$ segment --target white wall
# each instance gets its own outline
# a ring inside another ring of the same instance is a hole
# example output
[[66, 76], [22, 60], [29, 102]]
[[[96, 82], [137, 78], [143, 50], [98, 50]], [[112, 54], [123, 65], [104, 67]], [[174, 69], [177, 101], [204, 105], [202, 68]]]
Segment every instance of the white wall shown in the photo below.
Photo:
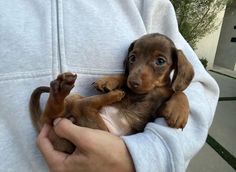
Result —
[[208, 64], [207, 68], [209, 69], [213, 68], [213, 65], [215, 57], [217, 47], [220, 34], [221, 27], [222, 25], [222, 21], [224, 16], [225, 10], [224, 10], [218, 14], [218, 22], [220, 22], [220, 27], [219, 25], [218, 29], [211, 33], [207, 35], [198, 42], [196, 47], [197, 47], [195, 51], [199, 58], [206, 58], [208, 60]]

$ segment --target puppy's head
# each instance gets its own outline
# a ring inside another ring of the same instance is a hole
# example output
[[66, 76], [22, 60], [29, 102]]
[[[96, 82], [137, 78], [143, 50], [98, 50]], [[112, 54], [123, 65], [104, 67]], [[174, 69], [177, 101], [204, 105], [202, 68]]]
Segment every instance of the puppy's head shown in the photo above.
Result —
[[[147, 93], [157, 87], [164, 87], [169, 86], [175, 91], [182, 91], [188, 86], [192, 79], [194, 74], [193, 69], [191, 65], [187, 60], [182, 52], [182, 51], [176, 49], [174, 43], [170, 39], [163, 35], [155, 33], [146, 35], [135, 41], [130, 45], [128, 52], [128, 56], [125, 61], [125, 73], [127, 76], [127, 86], [134, 92], [138, 94], [142, 94]], [[172, 82], [170, 80], [170, 73], [173, 69], [175, 70]]]

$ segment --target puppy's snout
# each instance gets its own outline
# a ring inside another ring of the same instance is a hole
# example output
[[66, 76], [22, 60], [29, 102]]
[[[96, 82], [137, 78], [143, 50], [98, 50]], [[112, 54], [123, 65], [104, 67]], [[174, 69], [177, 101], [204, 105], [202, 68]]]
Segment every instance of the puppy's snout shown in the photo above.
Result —
[[135, 79], [133, 79], [129, 81], [129, 85], [133, 88], [138, 88], [141, 84], [141, 80]]

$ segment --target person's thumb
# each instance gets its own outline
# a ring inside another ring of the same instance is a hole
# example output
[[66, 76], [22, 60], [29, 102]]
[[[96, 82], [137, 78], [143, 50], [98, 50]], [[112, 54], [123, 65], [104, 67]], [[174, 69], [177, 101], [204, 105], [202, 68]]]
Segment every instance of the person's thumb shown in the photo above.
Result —
[[75, 146], [80, 148], [83, 149], [84, 145], [87, 145], [83, 143], [86, 143], [89, 139], [90, 137], [87, 136], [89, 135], [87, 130], [89, 130], [89, 129], [82, 127], [78, 126], [74, 124], [69, 120], [65, 118], [58, 118], [53, 121], [54, 129], [54, 130], [56, 134], [60, 137], [64, 138], [72, 142]]
[[77, 145], [79, 140], [79, 138], [77, 137], [79, 137], [78, 133], [79, 131], [79, 127], [75, 125], [69, 120], [65, 118], [58, 118], [54, 120], [53, 124], [54, 128], [53, 126], [55, 132], [58, 136], [66, 139], [70, 141], [74, 144]]

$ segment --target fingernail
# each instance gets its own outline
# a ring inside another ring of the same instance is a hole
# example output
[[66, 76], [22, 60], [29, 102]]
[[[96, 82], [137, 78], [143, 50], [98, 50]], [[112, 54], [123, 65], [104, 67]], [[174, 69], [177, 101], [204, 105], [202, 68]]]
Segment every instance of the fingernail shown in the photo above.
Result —
[[53, 125], [55, 126], [63, 119], [61, 118], [57, 118], [53, 121]]

